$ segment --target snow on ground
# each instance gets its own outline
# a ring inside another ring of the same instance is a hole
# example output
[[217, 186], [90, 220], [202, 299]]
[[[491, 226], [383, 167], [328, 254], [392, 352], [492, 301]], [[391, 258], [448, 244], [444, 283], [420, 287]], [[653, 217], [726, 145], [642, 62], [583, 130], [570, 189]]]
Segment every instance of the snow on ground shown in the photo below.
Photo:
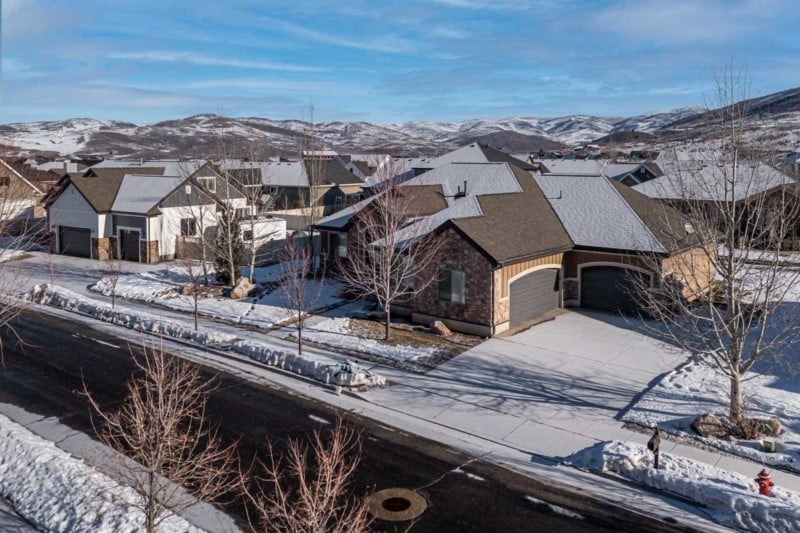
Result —
[[[94, 284], [90, 289], [106, 296], [115, 293], [119, 297], [158, 305], [181, 312], [193, 313], [194, 309], [193, 297], [181, 294], [181, 289], [191, 281], [184, 266], [177, 266], [161, 270], [140, 273], [119, 278], [115, 289], [110, 278], [106, 277]], [[259, 297], [234, 300], [223, 297], [201, 297], [198, 302], [198, 311], [200, 315], [236, 324], [268, 328], [292, 318], [284, 292], [279, 288], [274, 288], [272, 291]], [[342, 302], [337, 296], [342, 286], [337, 281], [309, 279], [307, 293], [314, 309], [320, 309]], [[281, 278], [281, 264], [255, 268], [254, 280], [258, 284], [278, 282]], [[244, 276], [248, 273], [249, 269], [245, 269]]]
[[774, 439], [778, 445], [778, 451], [774, 453], [760, 451], [760, 441], [711, 439], [700, 437], [691, 428], [691, 422], [697, 415], [710, 412], [724, 414], [728, 401], [727, 392], [728, 382], [697, 358], [692, 360], [671, 372], [664, 377], [623, 415], [622, 420], [650, 427], [657, 425], [671, 433], [689, 437], [736, 455], [746, 457], [765, 464], [784, 467], [800, 473], [800, 378], [792, 374], [771, 375], [767, 374], [753, 374], [753, 378], [745, 383], [746, 407], [749, 415], [762, 418], [775, 417], [783, 424], [783, 433]]
[[132, 311], [118, 305], [114, 308], [109, 304], [92, 300], [62, 287], [43, 285], [36, 285], [31, 292], [30, 297], [35, 303], [50, 305], [71, 311], [83, 313], [101, 320], [140, 331], [164, 335], [175, 338], [188, 340], [206, 345], [230, 343], [236, 338], [232, 335], [204, 329], [196, 331], [191, 328], [163, 320], [157, 316], [137, 311]]
[[[131, 500], [136, 496], [132, 488], [123, 486], [47, 441], [35, 435], [23, 427], [0, 415], [0, 494], [11, 501], [16, 511], [37, 527], [45, 531], [64, 532], [75, 531], [120, 532], [134, 532], [144, 530], [144, 516], [140, 511], [122, 504], [120, 500]], [[172, 516], [163, 523], [158, 531], [173, 532], [199, 531], [180, 517]]]
[[110, 304], [95, 301], [58, 286], [45, 285], [36, 285], [29, 295], [32, 301], [84, 314], [101, 320], [133, 329], [185, 340], [205, 345], [218, 345], [225, 344], [233, 352], [268, 365], [311, 378], [328, 384], [351, 387], [370, 386], [379, 386], [385, 384], [385, 379], [349, 361], [341, 363], [327, 357], [310, 354], [301, 355], [259, 342], [239, 340], [232, 334], [218, 332], [202, 328], [198, 331], [175, 322], [165, 321], [154, 315], [119, 306], [112, 308]]
[[[762, 250], [740, 250], [738, 249], [734, 251], [734, 256], [737, 258], [747, 258], [747, 260], [755, 263], [762, 262], [772, 262], [775, 258], [775, 252]], [[780, 263], [787, 265], [796, 265], [800, 266], [800, 252], [785, 251], [779, 255]], [[725, 255], [723, 250], [720, 255]]]
[[356, 336], [350, 329], [350, 318], [337, 317], [306, 328], [303, 332], [303, 337], [310, 342], [355, 352], [379, 356], [398, 361], [413, 361], [435, 355], [439, 352], [436, 347], [428, 346], [393, 345], [379, 340]]
[[758, 495], [755, 481], [737, 473], [724, 470], [683, 457], [662, 453], [659, 471], [652, 468], [652, 453], [644, 446], [628, 442], [611, 441], [598, 444], [575, 454], [566, 460], [574, 466], [594, 471], [611, 472], [649, 487], [683, 498], [689, 499], [706, 508], [711, 516], [721, 524], [750, 531], [800, 531], [800, 493], [775, 487], [774, 498]]
[[[698, 356], [667, 374], [641, 397], [623, 416], [623, 420], [647, 426], [657, 425], [671, 433], [692, 438], [730, 453], [775, 466], [779, 465], [800, 473], [800, 359], [800, 350], [795, 339], [790, 339], [780, 355], [757, 362], [744, 383], [745, 408], [749, 416], [763, 418], [775, 417], [783, 425], [783, 433], [774, 439], [778, 445], [777, 453], [761, 452], [760, 441], [708, 439], [700, 437], [689, 427], [694, 417], [706, 413], [725, 414], [728, 404], [729, 382], [715, 371]], [[781, 324], [786, 320], [796, 320], [800, 295], [800, 282], [791, 287], [799, 273], [795, 268], [783, 268], [781, 275], [784, 279], [778, 282], [790, 286], [787, 301], [778, 308], [772, 318], [779, 327], [767, 330], [766, 339], [781, 338]], [[757, 293], [762, 268], [757, 266], [747, 268], [746, 288]]]

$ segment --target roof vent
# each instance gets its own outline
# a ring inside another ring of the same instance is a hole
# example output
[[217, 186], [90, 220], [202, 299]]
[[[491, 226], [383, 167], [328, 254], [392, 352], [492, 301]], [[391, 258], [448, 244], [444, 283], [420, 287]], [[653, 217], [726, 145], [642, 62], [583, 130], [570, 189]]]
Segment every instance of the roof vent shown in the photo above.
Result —
[[457, 191], [454, 197], [457, 198], [461, 198], [466, 196], [467, 188], [467, 182], [466, 180], [464, 181], [463, 190], [460, 185], [459, 187], [458, 185]]

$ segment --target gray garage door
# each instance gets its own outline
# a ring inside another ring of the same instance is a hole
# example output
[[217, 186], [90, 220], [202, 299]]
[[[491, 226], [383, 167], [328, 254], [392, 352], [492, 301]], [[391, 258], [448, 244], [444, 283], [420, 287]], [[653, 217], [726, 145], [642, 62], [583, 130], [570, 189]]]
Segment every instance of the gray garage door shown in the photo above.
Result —
[[584, 267], [581, 271], [581, 306], [585, 307], [631, 314], [638, 311], [636, 292], [636, 280], [649, 283], [649, 275], [633, 270], [611, 266]]
[[59, 226], [59, 252], [62, 254], [81, 257], [90, 257], [91, 253], [90, 230], [88, 229]]
[[514, 325], [535, 317], [539, 316], [560, 306], [560, 296], [559, 269], [547, 269], [534, 272], [512, 282], [510, 286], [510, 324]]

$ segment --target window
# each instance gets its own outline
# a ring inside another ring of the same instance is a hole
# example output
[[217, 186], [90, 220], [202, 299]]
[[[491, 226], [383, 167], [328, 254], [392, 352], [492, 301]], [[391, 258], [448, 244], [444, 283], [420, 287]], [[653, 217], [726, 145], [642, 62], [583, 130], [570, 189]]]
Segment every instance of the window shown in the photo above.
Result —
[[251, 214], [251, 210], [248, 206], [244, 208], [238, 208], [236, 209], [236, 213], [239, 219], [242, 220], [249, 219], [249, 218]]
[[347, 234], [343, 233], [339, 233], [337, 237], [337, 247], [336, 249], [337, 257], [342, 258], [348, 258], [347, 239]]
[[463, 266], [451, 264], [443, 264], [439, 266], [438, 279], [438, 296], [439, 300], [462, 304], [465, 303], [465, 274]]
[[342, 209], [344, 206], [345, 200], [344, 196], [336, 196], [335, 198], [334, 205], [334, 209], [337, 210]]
[[249, 230], [243, 230], [243, 241], [248, 242], [252, 241], [253, 239], [253, 230], [251, 229]]
[[200, 186], [204, 189], [212, 193], [216, 193], [216, 181], [214, 176], [201, 176], [197, 178], [197, 179]]
[[278, 192], [278, 187], [276, 186], [269, 186], [268, 191], [270, 195], [276, 195]]
[[10, 177], [8, 176], [1, 176], [0, 179], [0, 187], [9, 187], [10, 185]]
[[197, 230], [196, 220], [192, 218], [183, 218], [180, 222], [180, 231], [181, 236], [186, 237], [191, 237], [196, 236]]

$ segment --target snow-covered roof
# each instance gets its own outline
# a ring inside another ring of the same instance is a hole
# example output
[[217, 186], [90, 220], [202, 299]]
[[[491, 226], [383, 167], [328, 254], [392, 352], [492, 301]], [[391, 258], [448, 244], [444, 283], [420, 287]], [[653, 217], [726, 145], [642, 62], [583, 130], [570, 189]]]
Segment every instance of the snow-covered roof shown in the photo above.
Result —
[[125, 175], [120, 186], [113, 204], [111, 210], [115, 212], [142, 214], [147, 214], [171, 192], [177, 188], [185, 178], [169, 176]]
[[631, 250], [663, 253], [666, 250], [643, 220], [623, 197], [607, 177], [544, 174], [535, 178], [576, 246], [622, 250]]
[[534, 163], [540, 163], [545, 166], [549, 174], [562, 175], [573, 175], [600, 176], [605, 163], [605, 161], [599, 160], [573, 159], [536, 159]]
[[299, 161], [291, 162], [265, 162], [259, 164], [261, 170], [262, 182], [265, 185], [292, 187], [308, 187], [308, 180], [303, 163]]
[[449, 206], [453, 205], [457, 192], [463, 191], [466, 183], [466, 196], [520, 192], [521, 188], [514, 174], [508, 164], [504, 163], [471, 162], [455, 162], [440, 166], [406, 181], [404, 185], [441, 185], [445, 197]]
[[195, 172], [206, 163], [204, 160], [187, 160], [183, 161], [179, 160], [105, 160], [89, 168], [93, 169], [114, 168], [124, 169], [149, 168], [164, 168], [163, 176], [172, 176], [187, 177]]
[[734, 174], [733, 164], [719, 165], [696, 160], [681, 159], [679, 160], [664, 160], [658, 163], [664, 173], [663, 176], [635, 186], [634, 189], [653, 198], [712, 201], [717, 200], [738, 201], [779, 187], [796, 184], [794, 179], [766, 164], [750, 161], [741, 162], [737, 169], [735, 186], [731, 185]]

